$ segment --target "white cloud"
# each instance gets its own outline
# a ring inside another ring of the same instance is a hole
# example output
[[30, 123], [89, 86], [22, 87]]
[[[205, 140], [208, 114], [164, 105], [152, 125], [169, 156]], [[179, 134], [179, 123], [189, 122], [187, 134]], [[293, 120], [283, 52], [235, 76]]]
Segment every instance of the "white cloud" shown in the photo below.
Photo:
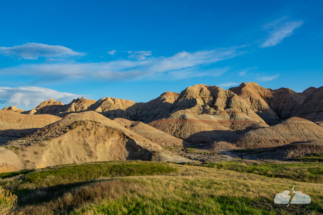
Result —
[[228, 87], [240, 85], [238, 83], [232, 82], [227, 82], [229, 83], [223, 83], [218, 85], [221, 87]]
[[240, 54], [237, 47], [232, 48], [194, 52], [192, 53], [183, 51], [170, 57], [153, 57], [141, 60], [119, 60], [107, 62], [95, 63], [58, 63], [30, 64], [26, 64], [15, 67], [0, 69], [0, 74], [22, 74], [45, 78], [46, 80], [73, 79], [93, 79], [106, 80], [145, 79], [152, 79], [156, 77], [167, 77], [176, 79], [181, 76], [186, 77], [213, 75], [214, 72], [219, 74], [219, 71], [207, 70], [207, 71], [200, 68], [202, 67], [223, 60], [234, 57]]
[[51, 98], [55, 100], [61, 101], [64, 103], [69, 103], [75, 98], [81, 97], [81, 95], [71, 94], [73, 93], [59, 92], [51, 89], [38, 87], [26, 86], [28, 87], [9, 88], [11, 87], [0, 87], [0, 100], [15, 106], [17, 106], [21, 108], [33, 108], [40, 104], [42, 102]]
[[267, 39], [259, 46], [262, 48], [268, 47], [275, 46], [281, 42], [285, 38], [292, 35], [295, 29], [299, 28], [303, 23], [303, 21], [286, 21], [286, 18], [281, 18], [281, 19], [273, 21], [274, 22], [269, 23], [264, 26], [264, 30], [268, 30], [269, 31], [269, 35]]
[[271, 81], [278, 78], [279, 74], [277, 74], [272, 76], [268, 76], [258, 77], [257, 79], [260, 81]]
[[116, 51], [117, 50], [113, 50], [106, 52], [111, 55], [115, 55]]
[[135, 58], [141, 60], [145, 60], [146, 58], [147, 57], [152, 55], [151, 51], [139, 51], [131, 52], [133, 51], [128, 51], [129, 55], [130, 53], [129, 58]]
[[7, 47], [0, 47], [0, 54], [8, 56], [14, 56], [25, 59], [37, 59], [40, 57], [59, 57], [76, 56], [80, 56], [85, 54], [83, 53], [76, 52], [71, 49], [67, 48], [63, 46], [55, 45], [50, 45], [38, 43], [28, 43], [19, 46]]
[[238, 74], [241, 76], [245, 75], [247, 72], [248, 71], [242, 71]]

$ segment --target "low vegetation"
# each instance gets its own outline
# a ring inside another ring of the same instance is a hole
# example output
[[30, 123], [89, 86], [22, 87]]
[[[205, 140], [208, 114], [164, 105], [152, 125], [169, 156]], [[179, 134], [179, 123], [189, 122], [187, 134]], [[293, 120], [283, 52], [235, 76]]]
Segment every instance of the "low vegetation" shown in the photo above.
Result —
[[323, 162], [323, 154], [313, 154], [315, 155], [301, 157], [297, 158], [295, 158], [295, 160], [307, 162]]
[[319, 164], [316, 165], [312, 163], [290, 163], [286, 164], [272, 163], [249, 163], [234, 161], [223, 161], [219, 162], [216, 162], [204, 165], [210, 167], [215, 167], [220, 169], [230, 170], [245, 173], [251, 173], [255, 174], [262, 175], [273, 178], [282, 178], [291, 179], [297, 181], [310, 182], [319, 183], [323, 183], [323, 166]]
[[[272, 178], [261, 175], [245, 173], [241, 171], [229, 171], [222, 168], [210, 168], [222, 163], [222, 165], [235, 165], [239, 163], [221, 162], [210, 164], [206, 167], [200, 166], [181, 165], [170, 163], [166, 163], [135, 161], [126, 161], [122, 162], [102, 162], [77, 165], [66, 165], [19, 174], [20, 177], [7, 178], [0, 180], [1, 184], [18, 198], [17, 207], [13, 214], [30, 214], [34, 215], [41, 214], [229, 214], [271, 214], [318, 214], [323, 213], [323, 185], [319, 184], [307, 183], [281, 178]], [[309, 205], [275, 205], [273, 201], [275, 195], [285, 190], [289, 190], [295, 185], [296, 190], [301, 191], [311, 196], [313, 202]], [[306, 167], [310, 174], [322, 174], [321, 169], [316, 166], [310, 168]], [[270, 164], [252, 164], [262, 166], [270, 169]], [[290, 164], [286, 164], [286, 168], [292, 168]], [[240, 164], [245, 167], [250, 164]], [[70, 176], [75, 174], [75, 178]], [[298, 166], [293, 168], [297, 170]]]
[[250, 149], [237, 149], [233, 151], [235, 152], [242, 153], [253, 154], [257, 154], [265, 152], [268, 152], [268, 150], [264, 150]]
[[16, 204], [17, 196], [14, 195], [10, 192], [6, 190], [4, 190], [1, 186], [0, 189], [0, 214], [8, 214], [15, 209]]

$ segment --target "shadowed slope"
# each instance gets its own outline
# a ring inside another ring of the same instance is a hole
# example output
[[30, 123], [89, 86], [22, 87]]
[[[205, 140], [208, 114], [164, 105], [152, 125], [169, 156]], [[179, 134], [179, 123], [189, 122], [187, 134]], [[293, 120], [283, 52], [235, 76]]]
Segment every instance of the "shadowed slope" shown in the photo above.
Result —
[[183, 146], [189, 144], [184, 141], [180, 139], [163, 132], [153, 127], [141, 122], [136, 121], [132, 121], [125, 119], [121, 118], [117, 118], [113, 120], [115, 121], [126, 128], [129, 129], [134, 132], [162, 146], [174, 147], [178, 146], [183, 147]]
[[323, 128], [312, 122], [301, 118], [293, 117], [277, 125], [266, 128], [260, 128], [256, 130], [250, 131], [244, 134], [236, 139], [232, 139], [232, 141], [235, 141], [238, 147], [251, 148], [265, 148], [283, 145], [285, 145], [293, 142], [314, 140], [323, 139]]
[[296, 93], [288, 88], [281, 88], [277, 90], [267, 89], [260, 86], [256, 83], [250, 82], [252, 83], [242, 83], [239, 87], [231, 88], [229, 89], [234, 92], [246, 101], [247, 104], [262, 118], [269, 124], [272, 125], [279, 123], [281, 119], [282, 120], [287, 119], [292, 116], [292, 112], [299, 107], [305, 98], [313, 89], [309, 89], [303, 93]]
[[267, 127], [268, 125], [252, 110], [248, 106], [245, 101], [231, 91], [224, 90], [216, 86], [212, 87], [204, 85], [195, 85], [188, 88], [181, 93], [172, 106], [172, 111], [169, 117], [151, 122], [150, 125], [156, 128], [181, 139], [185, 139], [191, 142], [205, 142], [222, 141], [235, 136], [237, 132], [256, 127]]
[[[121, 160], [134, 160], [138, 159], [145, 160], [152, 160], [153, 156], [163, 151], [161, 146], [135, 133], [115, 122], [105, 117], [98, 113], [90, 111], [68, 115], [62, 120], [42, 128], [32, 135], [6, 144], [6, 150], [5, 154], [11, 153], [10, 149], [15, 153], [14, 162], [10, 159], [1, 166], [11, 167], [18, 170], [21, 169], [42, 168], [48, 166], [52, 166], [60, 164], [77, 163], [96, 161]], [[169, 160], [175, 157], [175, 160], [180, 158], [179, 156], [163, 154], [163, 159]], [[17, 156], [20, 163], [16, 164]]]
[[293, 115], [296, 116], [304, 118], [320, 124], [323, 122], [323, 87], [321, 87], [317, 89], [311, 89], [311, 90], [308, 95], [304, 101], [299, 107], [298, 109], [294, 110]]

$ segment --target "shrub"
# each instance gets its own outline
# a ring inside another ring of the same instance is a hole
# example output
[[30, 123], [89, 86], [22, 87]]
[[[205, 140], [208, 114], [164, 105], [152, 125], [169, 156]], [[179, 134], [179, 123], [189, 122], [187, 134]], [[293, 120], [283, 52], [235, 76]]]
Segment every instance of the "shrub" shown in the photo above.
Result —
[[17, 197], [8, 191], [4, 190], [1, 186], [0, 189], [0, 213], [3, 214], [8, 214], [16, 207]]

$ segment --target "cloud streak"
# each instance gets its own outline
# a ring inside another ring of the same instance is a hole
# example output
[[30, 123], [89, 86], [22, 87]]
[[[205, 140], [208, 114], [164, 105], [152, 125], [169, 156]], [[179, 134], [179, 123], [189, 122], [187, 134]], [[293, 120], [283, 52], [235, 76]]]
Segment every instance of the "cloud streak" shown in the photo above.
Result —
[[145, 60], [147, 57], [152, 55], [151, 51], [139, 51], [131, 52], [133, 51], [128, 51], [129, 55], [130, 53], [129, 58], [133, 58], [141, 60]]
[[269, 76], [258, 77], [257, 80], [262, 81], [271, 81], [278, 78], [279, 76], [279, 74], [275, 74], [277, 75]]
[[294, 30], [300, 27], [303, 23], [303, 21], [285, 21], [286, 18], [282, 18], [284, 19], [277, 20], [266, 25], [265, 24], [264, 30], [269, 30], [269, 34], [268, 38], [259, 46], [262, 48], [270, 47], [275, 46], [280, 43], [283, 39], [292, 35], [293, 35]]
[[110, 55], [115, 55], [116, 51], [117, 50], [113, 50], [106, 52]]
[[0, 47], [0, 54], [7, 56], [13, 56], [25, 59], [29, 59], [34, 60], [39, 58], [40, 57], [52, 58], [53, 57], [63, 57], [76, 56], [80, 56], [84, 55], [84, 53], [76, 52], [66, 47], [58, 45], [50, 45], [38, 43], [28, 43], [22, 45], [10, 47]]
[[200, 72], [202, 67], [237, 56], [241, 54], [236, 46], [232, 48], [214, 50], [200, 51], [191, 53], [184, 51], [178, 53], [170, 57], [152, 57], [139, 60], [119, 60], [107, 62], [95, 63], [54, 63], [32, 64], [25, 64], [15, 67], [0, 69], [0, 74], [4, 75], [13, 74], [21, 74], [44, 78], [47, 80], [53, 79], [57, 80], [62, 79], [95, 79], [103, 81], [123, 80], [153, 79], [156, 77], [167, 77], [177, 79], [191, 77], [212, 76], [220, 71], [209, 70]]
[[218, 85], [221, 87], [228, 87], [240, 85], [238, 83], [232, 82], [227, 82], [229, 83], [223, 83]]
[[33, 108], [40, 104], [42, 102], [51, 98], [61, 101], [64, 103], [68, 103], [75, 98], [81, 97], [81, 95], [71, 94], [73, 93], [59, 92], [51, 89], [38, 87], [27, 86], [25, 87], [12, 88], [8, 87], [0, 87], [0, 101], [4, 101], [5, 103], [9, 103], [9, 105], [12, 105], [20, 107], [29, 108]]

